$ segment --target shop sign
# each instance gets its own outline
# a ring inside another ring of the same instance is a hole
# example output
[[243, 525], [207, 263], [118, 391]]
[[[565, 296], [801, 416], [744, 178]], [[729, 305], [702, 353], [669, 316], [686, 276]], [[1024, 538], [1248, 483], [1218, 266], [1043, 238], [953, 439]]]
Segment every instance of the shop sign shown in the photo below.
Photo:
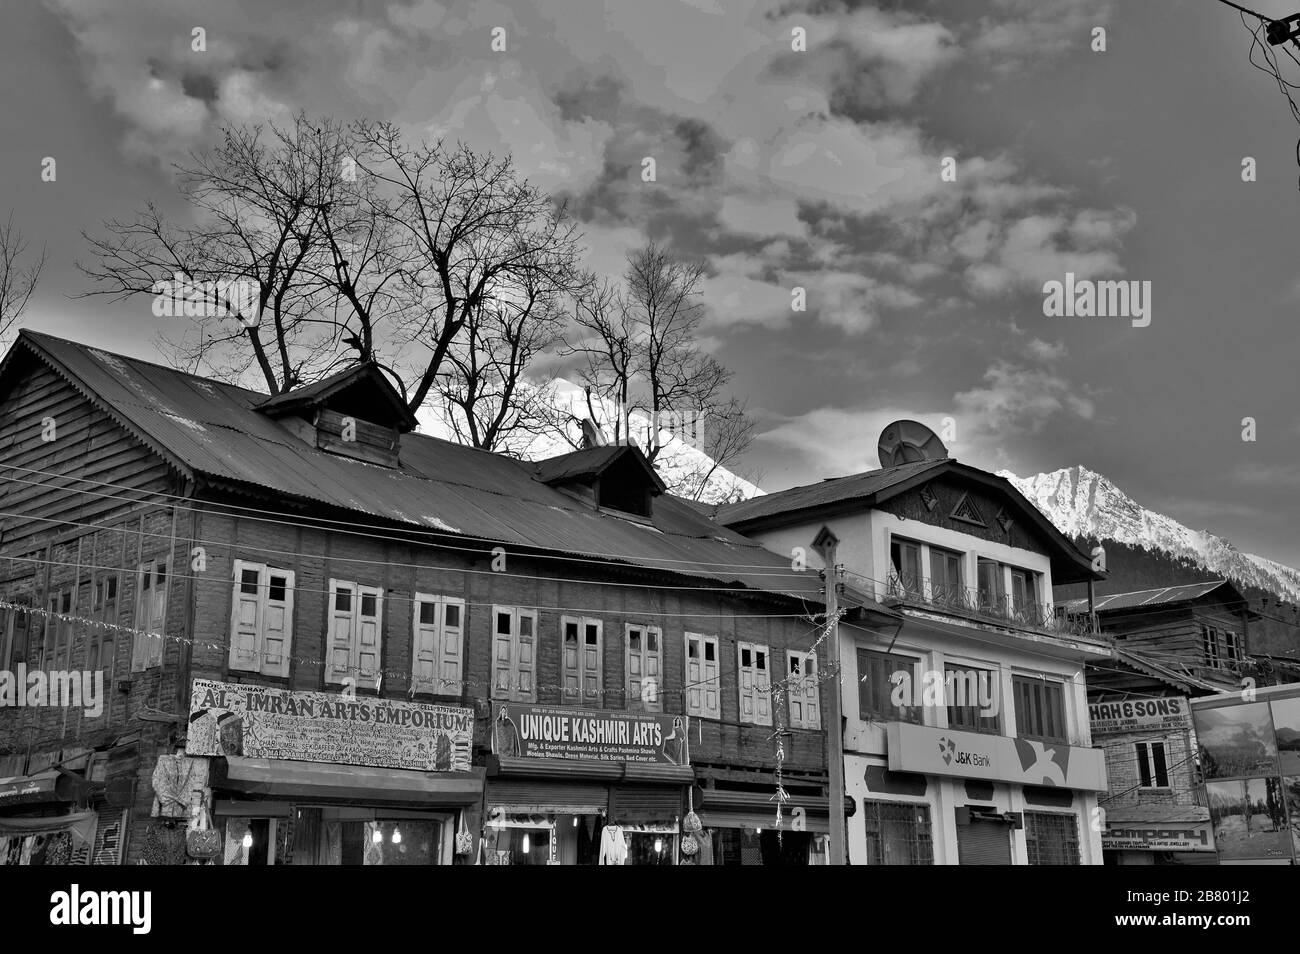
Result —
[[269, 687], [194, 680], [186, 753], [193, 756], [239, 756], [441, 772], [470, 770], [474, 712], [467, 708], [314, 692], [300, 692]]
[[686, 733], [687, 717], [683, 715], [557, 707], [493, 702], [493, 752], [499, 756], [568, 759], [689, 765]]
[[1089, 791], [1106, 791], [1105, 755], [1100, 750], [1057, 743], [920, 726], [908, 723], [892, 722], [887, 725], [889, 770], [1041, 786], [1050, 786]]
[[1190, 852], [1194, 851], [1213, 852], [1215, 847], [1209, 821], [1202, 823], [1180, 823], [1156, 824], [1109, 822], [1102, 836], [1102, 849], [1119, 850], [1138, 850]]
[[1128, 699], [1120, 701], [1092, 703], [1088, 706], [1091, 731], [1094, 736], [1139, 731], [1152, 731], [1176, 729], [1186, 729], [1190, 724], [1190, 712], [1186, 697], [1152, 697]]

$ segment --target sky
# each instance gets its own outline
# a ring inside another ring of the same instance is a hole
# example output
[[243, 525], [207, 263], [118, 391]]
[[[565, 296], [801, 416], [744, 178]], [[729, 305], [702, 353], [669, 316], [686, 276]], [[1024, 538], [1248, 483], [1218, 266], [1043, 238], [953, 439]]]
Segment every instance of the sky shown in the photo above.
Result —
[[[877, 467], [876, 438], [890, 420], [912, 418], [949, 433], [950, 454], [972, 465], [1024, 475], [1078, 465], [1103, 473], [1143, 506], [1228, 537], [1241, 549], [1300, 566], [1300, 417], [1297, 413], [1300, 282], [1292, 257], [1300, 197], [1296, 125], [1274, 79], [1249, 64], [1251, 37], [1236, 13], [1214, 0], [962, 0], [858, 3], [763, 0], [533, 0], [527, 4], [447, 0], [114, 0], [6, 3], [0, 45], [0, 208], [50, 260], [23, 325], [159, 361], [158, 342], [177, 332], [142, 299], [86, 298], [84, 235], [151, 202], [183, 219], [170, 164], [211, 143], [221, 123], [285, 121], [295, 112], [392, 120], [416, 137], [444, 136], [512, 156], [520, 172], [568, 203], [581, 221], [591, 269], [617, 276], [628, 250], [653, 237], [709, 264], [701, 343], [734, 371], [730, 393], [748, 401], [761, 433], [743, 463], [768, 491]], [[1127, 317], [1048, 317], [1043, 286], [1070, 273], [1086, 281], [1150, 282], [1150, 323], [1140, 328]], [[1261, 14], [1285, 16], [1299, 0], [1254, 0]], [[656, 159], [656, 182], [642, 181], [643, 158]], [[44, 158], [56, 159], [56, 181], [41, 181]], [[192, 50], [193, 29], [205, 30], [206, 51]], [[493, 51], [493, 29], [504, 28], [505, 51]], [[1243, 418], [1254, 419], [1255, 441], [1243, 441]], [[1245, 158], [1254, 159], [1255, 181], [1242, 181]], [[792, 308], [794, 289], [804, 288], [806, 309]]]

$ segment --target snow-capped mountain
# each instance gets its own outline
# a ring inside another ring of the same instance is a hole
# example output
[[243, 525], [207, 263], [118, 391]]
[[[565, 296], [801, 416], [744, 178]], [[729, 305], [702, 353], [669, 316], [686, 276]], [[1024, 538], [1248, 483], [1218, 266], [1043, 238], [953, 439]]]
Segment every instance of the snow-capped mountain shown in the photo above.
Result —
[[1103, 475], [1078, 466], [1022, 478], [1006, 470], [997, 473], [1011, 482], [1067, 536], [1089, 535], [1130, 545], [1162, 550], [1174, 556], [1189, 558], [1209, 570], [1239, 582], [1270, 590], [1290, 600], [1300, 599], [1300, 571], [1261, 556], [1241, 552], [1225, 538], [1204, 530], [1193, 530], [1167, 516], [1143, 508]]
[[[711, 457], [697, 446], [703, 439], [699, 420], [683, 420], [678, 432], [663, 428], [659, 437], [663, 447], [655, 462], [655, 469], [672, 493], [710, 504], [746, 499], [764, 493], [760, 488], [724, 467], [716, 465]], [[580, 440], [579, 420], [589, 416], [582, 386], [561, 378], [555, 380], [547, 391], [534, 392], [555, 411], [556, 425], [515, 440], [509, 451], [524, 459], [539, 460], [571, 452]], [[446, 439], [456, 440], [453, 431], [439, 408], [432, 402], [417, 414], [421, 432]], [[633, 410], [627, 417], [634, 442], [641, 444], [649, 428], [649, 417]], [[602, 425], [616, 419], [616, 410], [613, 404], [595, 398], [595, 409]], [[568, 419], [567, 438], [558, 430], [563, 419]], [[607, 428], [601, 428], [605, 441], [613, 440]]]

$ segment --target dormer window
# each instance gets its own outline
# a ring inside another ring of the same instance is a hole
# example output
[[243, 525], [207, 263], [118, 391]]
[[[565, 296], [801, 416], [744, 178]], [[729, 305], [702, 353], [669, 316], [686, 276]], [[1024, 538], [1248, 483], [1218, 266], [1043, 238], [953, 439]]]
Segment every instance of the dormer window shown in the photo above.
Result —
[[261, 412], [276, 419], [301, 439], [331, 453], [394, 468], [399, 460], [401, 434], [413, 430], [417, 424], [400, 395], [376, 365], [366, 362], [315, 383], [281, 394], [263, 403], [259, 408]]
[[538, 466], [538, 479], [551, 486], [571, 492], [604, 510], [646, 519], [652, 516], [653, 498], [664, 492], [665, 486], [641, 452], [635, 447], [621, 445], [590, 448], [542, 461]]

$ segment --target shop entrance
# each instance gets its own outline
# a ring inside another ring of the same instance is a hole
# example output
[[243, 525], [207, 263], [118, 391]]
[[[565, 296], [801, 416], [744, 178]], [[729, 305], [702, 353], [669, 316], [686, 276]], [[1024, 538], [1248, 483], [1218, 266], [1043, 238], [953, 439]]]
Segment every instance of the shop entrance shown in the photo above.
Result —
[[972, 817], [968, 824], [957, 824], [957, 833], [959, 865], [1012, 865], [1010, 834], [1011, 826], [1003, 820], [988, 820]]
[[367, 866], [376, 865], [435, 865], [443, 863], [450, 815], [442, 814], [330, 805], [295, 805], [278, 814], [225, 816], [222, 864], [259, 866], [284, 865]]
[[487, 823], [484, 838], [484, 862], [490, 864], [543, 865], [548, 864], [590, 866], [605, 864], [648, 865], [675, 865], [678, 846], [678, 826], [676, 822], [609, 825], [602, 813], [580, 813], [532, 814], [503, 812]]

